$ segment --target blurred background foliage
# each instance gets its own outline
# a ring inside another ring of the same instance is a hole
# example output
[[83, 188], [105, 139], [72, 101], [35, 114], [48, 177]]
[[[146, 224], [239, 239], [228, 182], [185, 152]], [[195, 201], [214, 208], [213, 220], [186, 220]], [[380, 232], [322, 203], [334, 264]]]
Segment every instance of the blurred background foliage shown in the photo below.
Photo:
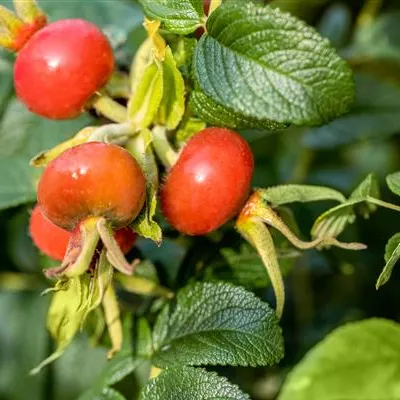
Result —
[[[396, 203], [396, 199], [384, 185], [385, 175], [400, 170], [400, 90], [400, 2], [396, 0], [272, 0], [270, 4], [293, 13], [313, 25], [334, 44], [338, 51], [353, 67], [356, 79], [357, 101], [349, 114], [324, 126], [310, 129], [291, 129], [273, 134], [263, 131], [243, 132], [253, 148], [256, 159], [255, 186], [264, 187], [285, 183], [301, 183], [325, 185], [341, 190], [347, 195], [371, 171], [380, 179], [383, 199]], [[86, 115], [72, 121], [60, 122], [46, 121], [29, 113], [15, 99], [12, 80], [13, 55], [0, 53], [0, 195], [0, 256], [0, 400], [74, 400], [95, 382], [105, 363], [106, 349], [92, 347], [84, 334], [75, 340], [64, 356], [37, 376], [28, 376], [28, 371], [52, 351], [52, 343], [45, 329], [45, 318], [49, 299], [39, 295], [48, 285], [41, 273], [41, 268], [51, 262], [38, 254], [31, 242], [28, 232], [29, 212], [35, 200], [35, 187], [39, 173], [28, 166], [30, 158], [40, 151], [49, 148], [75, 133], [88, 123], [94, 123], [94, 115]], [[218, 368], [219, 372], [238, 384], [256, 400], [274, 399], [285, 376], [309, 349], [336, 327], [346, 322], [376, 316], [400, 321], [400, 272], [395, 270], [391, 281], [377, 293], [375, 283], [384, 263], [383, 259], [384, 247], [388, 239], [399, 230], [400, 215], [381, 208], [368, 220], [359, 219], [345, 231], [343, 239], [362, 242], [368, 245], [368, 251], [354, 253], [341, 250], [332, 250], [319, 253], [311, 250], [287, 265], [292, 270], [286, 277], [288, 299], [282, 325], [286, 343], [286, 357], [277, 368]], [[256, 255], [246, 247], [229, 224], [221, 232], [204, 238], [182, 238], [166, 227], [164, 244], [160, 248], [140, 239], [131, 256], [150, 259], [156, 266], [159, 280], [166, 286], [176, 290], [195, 275], [200, 279], [230, 279], [246, 286], [268, 301], [273, 302], [272, 292], [264, 289], [265, 279]], [[71, 0], [45, 1], [40, 3], [52, 20], [70, 17], [85, 18], [101, 26], [110, 37], [121, 69], [128, 71], [132, 57], [145, 35], [141, 25], [143, 16], [139, 6], [131, 0]], [[305, 239], [314, 220], [329, 204], [296, 205], [293, 209], [302, 235]], [[149, 301], [125, 294], [121, 298], [123, 309], [140, 314], [149, 307]], [[120, 384], [119, 390], [133, 399], [143, 379], [140, 370]], [[11, 7], [11, 1], [1, 0], [0, 4]]]

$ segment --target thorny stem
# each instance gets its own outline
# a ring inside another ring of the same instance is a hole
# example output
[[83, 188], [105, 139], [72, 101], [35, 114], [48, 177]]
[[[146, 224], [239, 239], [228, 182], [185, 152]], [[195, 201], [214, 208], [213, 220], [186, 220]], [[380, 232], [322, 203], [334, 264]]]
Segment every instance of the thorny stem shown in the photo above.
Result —
[[118, 302], [114, 287], [111, 284], [106, 291], [102, 302], [106, 324], [107, 324], [109, 335], [111, 340], [112, 346], [108, 353], [108, 359], [112, 358], [115, 354], [121, 350], [123, 339], [123, 333], [122, 326], [120, 318], [120, 311]]
[[255, 218], [240, 218], [240, 216], [236, 226], [241, 235], [255, 247], [261, 258], [267, 270], [276, 298], [276, 314], [279, 319], [282, 317], [285, 301], [285, 291], [284, 284], [275, 248], [272, 237], [269, 231], [262, 221]]
[[115, 122], [122, 123], [127, 121], [127, 109], [109, 97], [102, 94], [97, 94], [90, 100], [88, 105], [96, 110], [100, 114]]
[[152, 131], [153, 143], [154, 149], [157, 155], [165, 167], [170, 168], [174, 165], [178, 158], [178, 154], [172, 147], [167, 137], [166, 132], [166, 128], [162, 126], [155, 126]]

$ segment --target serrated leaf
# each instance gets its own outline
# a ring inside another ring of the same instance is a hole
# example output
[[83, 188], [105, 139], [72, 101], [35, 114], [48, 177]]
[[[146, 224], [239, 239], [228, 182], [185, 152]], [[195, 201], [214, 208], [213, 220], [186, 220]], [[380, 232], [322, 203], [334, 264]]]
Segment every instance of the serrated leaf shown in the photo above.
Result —
[[146, 129], [141, 132], [141, 133], [127, 143], [126, 149], [133, 155], [140, 165], [146, 178], [146, 199], [145, 204], [141, 212], [132, 225], [132, 227], [139, 235], [152, 240], [159, 244], [162, 240], [162, 231], [159, 225], [154, 221], [157, 205], [158, 173], [158, 168], [151, 145], [152, 141], [152, 136], [150, 131]]
[[286, 128], [286, 125], [277, 123], [270, 120], [261, 120], [254, 117], [250, 117], [221, 105], [205, 94], [201, 89], [197, 88], [192, 94], [190, 100], [190, 106], [194, 114], [211, 125], [216, 126], [226, 127], [240, 129], [261, 128], [273, 131], [274, 130]]
[[397, 172], [387, 176], [386, 181], [389, 188], [393, 193], [399, 196], [400, 196], [400, 172]]
[[140, 400], [206, 400], [250, 400], [249, 396], [239, 390], [237, 386], [232, 384], [225, 378], [219, 376], [213, 372], [208, 372], [204, 369], [187, 367], [177, 368], [168, 369], [162, 373], [157, 378], [150, 381], [143, 391]]
[[400, 398], [400, 387], [398, 383], [398, 377], [400, 369], [400, 343], [398, 339], [400, 332], [400, 326], [392, 321], [380, 319], [372, 319], [349, 324], [336, 330], [308, 353], [289, 375], [283, 387], [279, 400], [337, 400], [341, 399], [362, 400], [370, 399], [379, 400], [395, 399]]
[[388, 282], [391, 277], [393, 269], [396, 264], [400, 258], [400, 233], [396, 233], [395, 235], [390, 238], [386, 246], [385, 251], [385, 260], [386, 264], [378, 279], [376, 285], [377, 290], [382, 286]]
[[177, 66], [174, 58], [171, 49], [167, 46], [165, 58], [162, 63], [163, 73], [163, 95], [158, 112], [158, 119], [157, 123], [166, 126], [168, 130], [174, 130], [179, 124], [183, 116], [185, 109], [185, 84], [182, 76]]
[[372, 212], [376, 211], [376, 205], [369, 201], [370, 198], [379, 198], [379, 189], [377, 180], [374, 174], [369, 174], [361, 184], [353, 191], [348, 200], [337, 206], [330, 209], [317, 218], [312, 228], [311, 232], [314, 238], [331, 237], [336, 237], [341, 234], [348, 224], [354, 222], [355, 218], [355, 211], [361, 214], [364, 218], [368, 218]]
[[165, 28], [171, 33], [184, 34], [188, 34], [193, 32], [201, 25], [204, 14], [202, 0], [139, 0], [147, 16], [153, 19], [160, 20]]
[[279, 362], [283, 355], [283, 344], [281, 330], [274, 312], [267, 304], [262, 302], [251, 293], [242, 288], [223, 283], [199, 283], [190, 285], [178, 292], [175, 302], [165, 307], [158, 318], [153, 333], [153, 345], [154, 349], [153, 364], [160, 367], [191, 365], [240, 365], [244, 366], [269, 365]]
[[317, 201], [332, 200], [342, 203], [346, 201], [346, 199], [343, 194], [333, 189], [325, 187], [308, 185], [302, 185], [290, 184], [288, 185], [283, 185], [272, 187], [265, 189], [261, 189], [258, 191], [263, 199], [274, 206], [278, 206], [298, 202], [304, 203]]
[[[383, 81], [368, 75], [360, 74], [355, 75], [356, 89], [356, 98], [354, 106], [349, 114], [335, 120], [323, 126], [314, 128], [308, 131], [303, 140], [304, 145], [309, 148], [318, 149], [332, 148], [362, 140], [373, 138], [381, 139], [395, 134], [400, 130], [400, 87], [397, 83]], [[370, 93], [374, 93], [373, 97]]]
[[201, 38], [195, 53], [194, 70], [196, 81], [207, 96], [211, 97], [216, 103], [248, 117], [298, 125], [318, 125], [343, 114], [349, 110], [354, 98], [354, 85], [351, 70], [345, 61], [339, 57], [326, 39], [321, 38], [315, 30], [299, 20], [277, 9], [258, 6], [250, 2], [240, 5], [234, 2], [223, 3], [207, 20], [207, 34]]
[[151, 125], [156, 115], [163, 96], [163, 89], [164, 85], [163, 78], [163, 70], [161, 62], [154, 60], [148, 65], [147, 65], [142, 74], [133, 76], [132, 87], [132, 96], [128, 104], [128, 119], [139, 129], [144, 129]]

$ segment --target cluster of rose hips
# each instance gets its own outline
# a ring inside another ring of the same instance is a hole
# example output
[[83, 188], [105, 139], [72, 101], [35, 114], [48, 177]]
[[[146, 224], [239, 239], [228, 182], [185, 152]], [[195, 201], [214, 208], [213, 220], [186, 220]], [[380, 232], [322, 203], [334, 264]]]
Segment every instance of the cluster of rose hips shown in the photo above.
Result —
[[[30, 231], [35, 244], [46, 254], [63, 262], [63, 268], [57, 272], [62, 273], [67, 266], [74, 263], [85, 248], [90, 225], [97, 226], [101, 223], [100, 236], [104, 243], [116, 243], [125, 252], [131, 248], [135, 238], [129, 227], [144, 206], [146, 186], [145, 177], [137, 161], [127, 150], [117, 145], [98, 142], [87, 142], [66, 150], [47, 165], [38, 186], [38, 205], [32, 214]], [[44, 117], [54, 119], [67, 119], [76, 117], [89, 106], [91, 98], [110, 80], [114, 67], [114, 59], [111, 47], [105, 35], [93, 24], [79, 19], [67, 19], [40, 26], [18, 50], [14, 73], [15, 88], [18, 98], [33, 112]], [[177, 161], [167, 173], [160, 194], [162, 212], [171, 225], [181, 232], [190, 235], [204, 235], [217, 229], [235, 215], [243, 205], [248, 195], [253, 171], [253, 156], [248, 144], [236, 133], [222, 128], [208, 128], [194, 135], [181, 150]], [[115, 232], [114, 239], [104, 232]]]

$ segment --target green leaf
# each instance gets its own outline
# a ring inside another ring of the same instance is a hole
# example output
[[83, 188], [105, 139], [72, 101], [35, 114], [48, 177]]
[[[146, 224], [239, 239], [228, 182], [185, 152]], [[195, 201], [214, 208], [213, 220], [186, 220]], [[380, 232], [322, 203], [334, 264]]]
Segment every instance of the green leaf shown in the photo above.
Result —
[[139, 129], [145, 129], [151, 125], [156, 115], [163, 96], [163, 88], [164, 84], [163, 79], [163, 68], [161, 63], [157, 60], [153, 60], [143, 71], [141, 75], [133, 75], [132, 88], [132, 92], [133, 94], [128, 104], [128, 119]]
[[[251, 245], [243, 244], [237, 252], [231, 248], [223, 248], [220, 252], [223, 259], [213, 262], [204, 269], [204, 280], [209, 281], [222, 281], [229, 282], [235, 285], [242, 286], [250, 290], [260, 289], [269, 286], [270, 282], [269, 278], [262, 261], [259, 255]], [[286, 252], [280, 252], [277, 248], [278, 256], [285, 259], [298, 257], [298, 253], [294, 251], [290, 253]], [[282, 274], [285, 275], [292, 269], [289, 263], [280, 263]]]
[[398, 339], [400, 335], [400, 326], [392, 321], [380, 319], [372, 319], [350, 324], [336, 330], [309, 352], [305, 358], [299, 363], [289, 375], [278, 400], [337, 400], [341, 399], [362, 400], [370, 399], [379, 400], [395, 399], [400, 398], [400, 387], [397, 382], [400, 369], [400, 343]]
[[185, 109], [185, 84], [181, 73], [177, 67], [175, 60], [169, 47], [167, 47], [165, 58], [162, 63], [163, 73], [163, 79], [164, 83], [163, 88], [163, 95], [158, 112], [158, 119], [157, 123], [166, 126], [168, 130], [174, 130], [179, 124], [183, 116]]
[[388, 186], [393, 193], [399, 196], [400, 196], [400, 172], [397, 172], [387, 176], [386, 180], [388, 185]]
[[18, 400], [41, 400], [46, 398], [45, 386], [46, 382], [46, 377], [43, 373], [34, 377], [28, 375], [29, 370], [40, 362], [46, 355], [49, 345], [49, 339], [44, 327], [48, 305], [48, 299], [41, 297], [39, 292], [35, 291], [12, 292], [0, 290], [0, 313], [2, 320], [0, 334], [1, 349], [0, 354], [0, 398]]
[[359, 74], [355, 76], [356, 88], [356, 99], [355, 104], [349, 114], [335, 120], [330, 123], [323, 126], [311, 129], [304, 137], [303, 143], [307, 147], [317, 149], [332, 148], [354, 142], [371, 138], [376, 138], [380, 140], [384, 137], [390, 136], [396, 134], [400, 128], [400, 86], [395, 83], [382, 81], [367, 75]]
[[376, 210], [376, 205], [371, 203], [368, 199], [373, 198], [379, 198], [379, 191], [377, 179], [374, 174], [369, 174], [363, 182], [356, 188], [347, 201], [335, 207], [330, 209], [317, 218], [312, 228], [311, 232], [314, 238], [331, 237], [336, 237], [341, 234], [348, 224], [355, 222], [355, 211], [361, 214], [364, 218], [368, 218], [372, 212]]
[[[92, 0], [88, 1], [78, 1], [80, 2], [68, 1], [64, 2], [60, 8], [60, 3], [43, 1], [40, 5], [49, 16], [51, 20], [55, 20], [69, 18], [82, 18], [92, 22], [104, 29], [109, 36], [112, 42], [124, 40], [129, 32], [142, 23], [143, 19], [143, 14], [139, 5], [134, 2], [128, 2], [119, 0], [115, 0], [111, 3], [103, 0]], [[6, 1], [11, 4], [13, 1]]]
[[386, 264], [378, 279], [376, 285], [377, 290], [382, 286], [388, 282], [391, 277], [393, 269], [396, 264], [400, 258], [400, 233], [396, 233], [395, 235], [390, 238], [386, 246], [385, 253], [385, 260]]
[[305, 185], [288, 184], [290, 185], [283, 185], [267, 188], [269, 189], [261, 189], [258, 191], [263, 199], [274, 206], [279, 206], [292, 203], [299, 202], [303, 203], [310, 202], [328, 200], [333, 200], [342, 203], [346, 201], [346, 199], [343, 194], [333, 189], [325, 187]]
[[268, 7], [260, 7], [250, 2], [240, 5], [235, 2], [228, 2], [221, 5], [207, 20], [207, 34], [201, 38], [195, 53], [194, 72], [196, 81], [207, 96], [211, 97], [216, 103], [248, 117], [298, 125], [318, 125], [346, 113], [354, 101], [354, 84], [351, 70], [345, 61], [338, 56], [327, 40], [320, 37], [315, 30], [299, 20], [279, 10]]
[[251, 293], [242, 288], [223, 283], [198, 283], [187, 287], [178, 292], [175, 303], [166, 306], [158, 317], [153, 333], [153, 345], [154, 349], [153, 362], [158, 367], [192, 365], [239, 365], [243, 366], [270, 365], [277, 363], [283, 357], [283, 343], [281, 330], [274, 312], [267, 304], [262, 302]]
[[29, 167], [29, 162], [24, 156], [12, 156], [10, 157], [0, 157], [0, 169], [8, 172], [0, 175], [0, 209], [4, 209], [26, 203], [36, 201], [36, 183], [39, 178], [40, 172]]
[[270, 120], [261, 120], [255, 117], [250, 117], [221, 105], [205, 94], [201, 89], [197, 88], [192, 94], [190, 100], [190, 106], [194, 114], [211, 125], [238, 129], [261, 128], [273, 131], [274, 130], [286, 128], [286, 125], [277, 123]]
[[194, 32], [197, 28], [201, 26], [204, 15], [202, 0], [139, 0], [147, 16], [152, 19], [160, 20], [165, 28], [171, 33], [184, 34], [188, 34]]
[[174, 40], [168, 41], [172, 49], [174, 58], [177, 66], [185, 78], [191, 79], [192, 67], [193, 57], [195, 49], [197, 45], [197, 39], [179, 36]]
[[178, 146], [181, 146], [195, 134], [206, 128], [206, 123], [199, 119], [191, 117], [183, 121], [176, 133], [175, 141]]
[[157, 206], [158, 174], [158, 168], [151, 145], [152, 141], [152, 135], [150, 131], [146, 129], [141, 132], [141, 133], [131, 140], [128, 143], [126, 147], [139, 163], [146, 177], [146, 200], [142, 211], [132, 224], [132, 228], [141, 236], [152, 240], [160, 244], [162, 240], [162, 231], [159, 225], [153, 220], [156, 213]]
[[209, 399], [222, 400], [250, 400], [249, 396], [239, 390], [237, 386], [232, 384], [225, 378], [219, 376], [213, 372], [208, 372], [204, 369], [188, 367], [168, 369], [156, 378], [150, 381], [143, 391], [141, 396], [141, 400], [201, 400]]
[[40, 170], [28, 167], [30, 159], [39, 152], [52, 147], [71, 136], [93, 120], [86, 115], [70, 121], [53, 121], [44, 119], [29, 112], [22, 103], [14, 99], [8, 105], [0, 125], [0, 168], [8, 172], [0, 176], [0, 209], [11, 207], [28, 202], [36, 201], [36, 184], [40, 175]]
[[36, 367], [31, 374], [37, 374], [41, 369], [61, 356], [81, 327], [88, 308], [87, 300], [89, 296], [89, 285], [90, 279], [88, 275], [81, 275], [81, 276], [68, 279], [69, 280], [59, 282], [54, 289], [55, 292], [52, 299], [47, 318], [47, 327], [53, 337], [56, 341], [57, 346], [55, 352]]

